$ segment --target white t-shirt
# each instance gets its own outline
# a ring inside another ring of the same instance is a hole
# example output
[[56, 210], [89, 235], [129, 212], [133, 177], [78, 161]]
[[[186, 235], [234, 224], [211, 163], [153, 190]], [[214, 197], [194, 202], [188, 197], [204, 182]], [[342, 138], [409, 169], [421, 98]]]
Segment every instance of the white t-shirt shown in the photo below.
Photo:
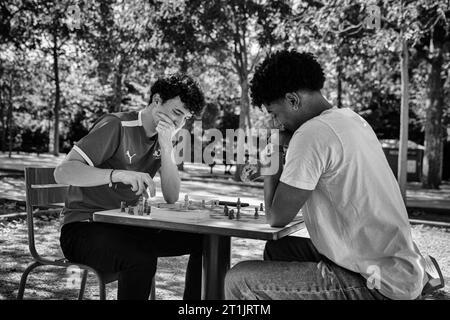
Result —
[[306, 226], [312, 241], [319, 252], [340, 266], [360, 274], [385, 296], [392, 299], [414, 299], [419, 296], [426, 281], [424, 260], [412, 240], [411, 231], [406, 210], [399, 187], [385, 156], [380, 143], [370, 125], [360, 116], [348, 108], [341, 109], [333, 108], [324, 111], [318, 116], [308, 121], [296, 130], [289, 144], [286, 156], [286, 163], [280, 181], [291, 186], [312, 191], [311, 195], [302, 208]]

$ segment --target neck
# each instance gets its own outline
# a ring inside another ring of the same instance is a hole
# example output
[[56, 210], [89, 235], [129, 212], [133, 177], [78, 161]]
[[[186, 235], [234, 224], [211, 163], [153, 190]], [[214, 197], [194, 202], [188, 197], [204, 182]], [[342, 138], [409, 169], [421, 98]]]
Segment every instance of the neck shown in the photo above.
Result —
[[156, 128], [156, 124], [153, 116], [152, 113], [153, 108], [151, 106], [142, 110], [141, 115], [142, 124], [146, 134], [150, 139], [152, 137], [157, 133]]
[[333, 108], [333, 107], [323, 96], [320, 92], [318, 92], [314, 94], [314, 108], [312, 108], [312, 116], [314, 117], [319, 115], [324, 111]]

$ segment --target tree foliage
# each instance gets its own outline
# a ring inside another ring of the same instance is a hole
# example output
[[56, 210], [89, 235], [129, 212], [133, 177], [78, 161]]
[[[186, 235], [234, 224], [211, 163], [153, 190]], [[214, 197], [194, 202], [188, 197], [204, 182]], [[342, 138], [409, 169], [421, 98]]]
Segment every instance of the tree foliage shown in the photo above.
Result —
[[[149, 86], [160, 76], [179, 71], [190, 73], [199, 80], [206, 94], [208, 107], [203, 116], [204, 127], [231, 128], [265, 127], [269, 122], [268, 115], [250, 105], [248, 89], [254, 68], [268, 53], [284, 48], [314, 52], [326, 71], [325, 95], [335, 106], [352, 108], [368, 120], [380, 138], [397, 138], [399, 133], [399, 112], [401, 93], [399, 53], [401, 49], [399, 38], [400, 28], [403, 22], [410, 55], [410, 139], [425, 146], [426, 186], [435, 187], [439, 186], [443, 165], [442, 152], [449, 120], [450, 60], [449, 1], [404, 1], [406, 11], [402, 12], [399, 0], [354, 1], [342, 0], [325, 1], [321, 0], [177, 0], [130, 1], [112, 0], [63, 0], [59, 1], [5, 0], [0, 3], [0, 134], [2, 150], [28, 149], [40, 141], [44, 151], [56, 136], [62, 140], [54, 143], [66, 151], [103, 113], [140, 109], [148, 103]], [[368, 23], [368, 15], [373, 5], [380, 7], [380, 28], [372, 28]], [[60, 128], [60, 133], [52, 134], [53, 128]]]

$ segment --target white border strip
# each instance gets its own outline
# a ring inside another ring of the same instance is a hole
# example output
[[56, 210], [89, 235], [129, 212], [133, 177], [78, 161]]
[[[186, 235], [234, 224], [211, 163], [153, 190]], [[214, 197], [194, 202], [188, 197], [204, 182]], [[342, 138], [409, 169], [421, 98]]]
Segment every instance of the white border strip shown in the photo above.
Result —
[[141, 126], [142, 126], [142, 110], [140, 110], [138, 114], [138, 125]]
[[134, 120], [132, 121], [122, 121], [121, 123], [123, 127], [135, 127], [140, 126], [138, 120]]
[[94, 167], [94, 165], [90, 158], [81, 150], [78, 146], [74, 145], [73, 148], [76, 152], [77, 151], [90, 166]]

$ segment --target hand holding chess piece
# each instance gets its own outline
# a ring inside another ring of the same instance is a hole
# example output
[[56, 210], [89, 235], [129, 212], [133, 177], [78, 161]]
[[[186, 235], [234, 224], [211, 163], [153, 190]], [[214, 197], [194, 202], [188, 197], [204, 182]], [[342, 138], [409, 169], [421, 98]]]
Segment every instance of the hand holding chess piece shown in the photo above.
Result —
[[137, 194], [135, 195], [143, 195], [147, 194], [150, 197], [154, 197], [156, 193], [156, 187], [155, 183], [151, 177], [148, 173], [132, 171], [128, 170], [112, 170], [110, 179], [112, 183], [122, 183], [131, 186], [131, 190]]

